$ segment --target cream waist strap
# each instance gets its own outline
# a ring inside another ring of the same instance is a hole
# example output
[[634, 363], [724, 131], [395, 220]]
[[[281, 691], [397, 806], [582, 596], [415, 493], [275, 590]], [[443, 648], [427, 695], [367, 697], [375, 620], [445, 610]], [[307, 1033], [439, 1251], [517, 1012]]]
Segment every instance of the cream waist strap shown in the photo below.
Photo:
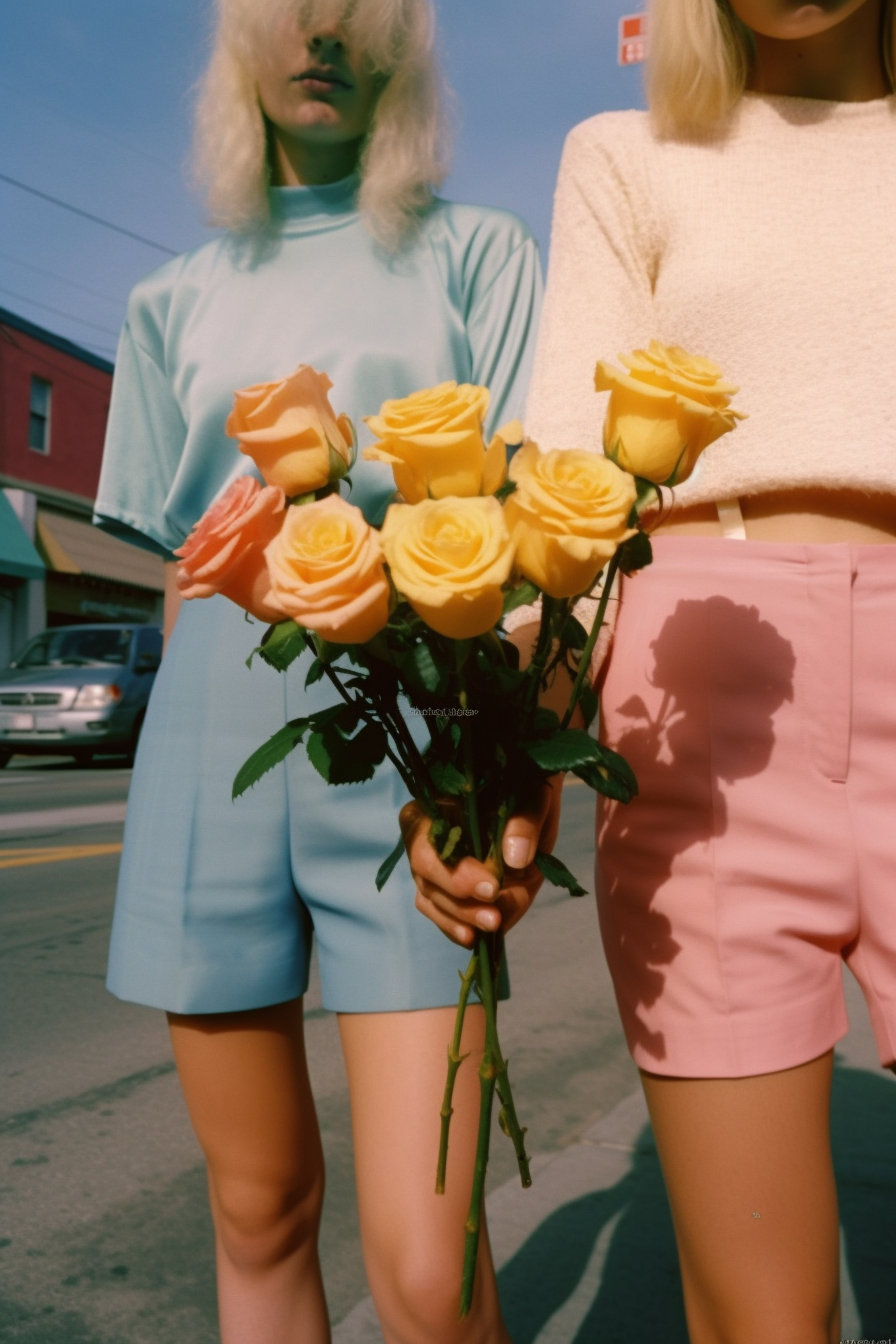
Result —
[[723, 539], [747, 540], [744, 517], [737, 497], [726, 500], [718, 501], [716, 505]]

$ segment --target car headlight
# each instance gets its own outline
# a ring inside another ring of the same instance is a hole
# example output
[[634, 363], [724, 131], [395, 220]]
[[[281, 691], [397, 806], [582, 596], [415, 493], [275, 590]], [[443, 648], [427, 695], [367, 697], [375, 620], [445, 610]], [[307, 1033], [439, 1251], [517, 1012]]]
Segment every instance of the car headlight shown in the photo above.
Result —
[[82, 687], [78, 693], [74, 702], [74, 709], [92, 709], [103, 708], [120, 700], [122, 693], [120, 687], [114, 684], [89, 684]]

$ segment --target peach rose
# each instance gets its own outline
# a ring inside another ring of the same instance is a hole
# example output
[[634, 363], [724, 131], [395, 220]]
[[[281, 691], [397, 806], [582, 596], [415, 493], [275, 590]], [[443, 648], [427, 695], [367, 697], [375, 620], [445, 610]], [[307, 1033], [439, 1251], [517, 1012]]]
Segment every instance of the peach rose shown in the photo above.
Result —
[[467, 497], [493, 494], [506, 479], [506, 444], [520, 442], [523, 429], [517, 420], [499, 429], [486, 449], [482, 429], [490, 398], [487, 387], [447, 382], [400, 399], [383, 402], [379, 415], [364, 418], [381, 442], [364, 450], [364, 459], [385, 462], [391, 466], [397, 490], [408, 504], [451, 496]]
[[328, 377], [307, 365], [301, 365], [288, 377], [279, 381], [256, 385], [234, 393], [234, 405], [225, 425], [227, 435], [239, 440], [240, 451], [251, 457], [268, 484], [280, 486], [289, 497], [310, 493], [344, 476], [353, 463], [355, 450], [354, 428], [347, 415], [336, 416], [327, 395], [332, 383]]
[[182, 547], [173, 553], [179, 558], [176, 575], [177, 588], [186, 599], [209, 597], [219, 592], [261, 620], [270, 623], [284, 619], [284, 614], [272, 598], [264, 551], [279, 531], [285, 516], [284, 492], [277, 486], [262, 487], [253, 477], [243, 476], [234, 481], [225, 493], [203, 515]]
[[360, 509], [334, 494], [316, 502], [288, 508], [283, 528], [267, 548], [266, 556], [274, 600], [300, 625], [321, 635], [327, 641], [344, 644], [365, 643], [388, 622], [390, 593], [377, 532], [368, 525]]
[[633, 478], [601, 454], [580, 449], [554, 450], [543, 454], [531, 440], [516, 454], [509, 471], [518, 488], [504, 501], [505, 516], [516, 546], [516, 569], [552, 597], [565, 598], [586, 593], [620, 544], [634, 533], [627, 522], [637, 495]]
[[639, 350], [618, 357], [628, 370], [627, 374], [600, 360], [595, 369], [595, 389], [611, 393], [604, 424], [603, 439], [605, 454], [625, 470], [660, 485], [674, 485], [689, 477], [701, 453], [714, 441], [731, 430], [746, 416], [730, 407], [730, 399], [739, 389], [723, 379], [721, 368], [708, 359], [690, 354], [681, 348], [651, 341], [647, 351]]
[[426, 624], [440, 633], [455, 639], [471, 638], [488, 631], [500, 620], [503, 604], [502, 586], [509, 576], [513, 560], [513, 547], [500, 504], [492, 496], [423, 501], [414, 505], [397, 504], [388, 509], [382, 530], [382, 544], [395, 586]]

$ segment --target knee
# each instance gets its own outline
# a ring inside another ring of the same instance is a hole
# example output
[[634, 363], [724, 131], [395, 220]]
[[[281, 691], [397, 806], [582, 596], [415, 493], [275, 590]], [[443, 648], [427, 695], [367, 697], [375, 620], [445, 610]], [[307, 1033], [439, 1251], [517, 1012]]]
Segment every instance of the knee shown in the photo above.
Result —
[[483, 1344], [505, 1338], [500, 1327], [496, 1293], [488, 1291], [493, 1283], [481, 1264], [477, 1270], [475, 1296], [470, 1318], [463, 1322], [459, 1320], [462, 1266], [458, 1257], [445, 1255], [444, 1248], [436, 1249], [421, 1241], [411, 1246], [405, 1245], [385, 1272], [379, 1275], [381, 1290], [376, 1296], [378, 1309], [398, 1337], [421, 1344]]
[[216, 1233], [220, 1249], [234, 1268], [246, 1273], [262, 1272], [279, 1265], [304, 1248], [316, 1244], [323, 1200], [324, 1182], [322, 1171], [280, 1179], [250, 1179], [211, 1173], [212, 1205]]
[[394, 1288], [395, 1294], [410, 1322], [418, 1326], [421, 1338], [432, 1337], [436, 1339], [446, 1326], [456, 1327], [461, 1287], [461, 1276], [436, 1255], [427, 1255], [424, 1248], [415, 1247], [407, 1249], [394, 1270]]
[[740, 1304], [736, 1309], [724, 1310], [707, 1308], [706, 1304], [689, 1301], [687, 1314], [690, 1337], [694, 1344], [754, 1344], [758, 1340], [772, 1344], [792, 1344], [796, 1339], [802, 1344], [836, 1344], [840, 1339], [838, 1303], [829, 1299], [823, 1303], [805, 1297], [800, 1300], [779, 1302], [769, 1311], [757, 1302], [751, 1308]]

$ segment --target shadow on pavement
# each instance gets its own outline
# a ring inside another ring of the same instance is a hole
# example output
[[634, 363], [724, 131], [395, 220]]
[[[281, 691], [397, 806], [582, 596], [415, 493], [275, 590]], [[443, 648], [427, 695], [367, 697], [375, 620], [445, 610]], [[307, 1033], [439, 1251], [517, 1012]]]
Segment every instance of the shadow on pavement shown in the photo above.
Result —
[[[547, 1218], [498, 1275], [507, 1326], [515, 1344], [534, 1344], [547, 1323], [590, 1277], [597, 1292], [585, 1309], [571, 1343], [585, 1344], [598, 1339], [604, 1344], [629, 1343], [634, 1327], [647, 1338], [661, 1338], [665, 1344], [688, 1344], [671, 1219], [657, 1156], [652, 1145], [648, 1126], [640, 1133], [630, 1172], [614, 1186], [567, 1203]], [[605, 1257], [600, 1257], [601, 1234], [611, 1233]]]
[[888, 1076], [840, 1066], [835, 1069], [832, 1105], [832, 1138], [846, 1259], [863, 1335], [872, 1339], [896, 1337], [896, 1085]]
[[[558, 1318], [545, 1336], [567, 1339], [572, 1344], [628, 1344], [635, 1329], [646, 1338], [661, 1338], [665, 1344], [688, 1344], [672, 1224], [658, 1160], [646, 1126], [637, 1137], [630, 1171], [614, 1185], [566, 1203], [548, 1217], [500, 1272], [499, 1281], [508, 1327], [515, 1344], [534, 1344], [554, 1316], [572, 1308], [569, 1333]], [[873, 1339], [896, 1334], [896, 1087], [888, 1078], [840, 1065], [835, 1069], [832, 1108], [832, 1136], [846, 1259], [862, 1335]]]

